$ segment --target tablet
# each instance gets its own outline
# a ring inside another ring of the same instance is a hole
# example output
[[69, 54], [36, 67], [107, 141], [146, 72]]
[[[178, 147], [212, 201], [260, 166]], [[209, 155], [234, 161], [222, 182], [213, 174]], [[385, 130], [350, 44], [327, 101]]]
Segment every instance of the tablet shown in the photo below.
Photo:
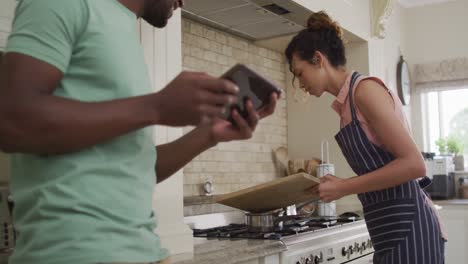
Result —
[[244, 118], [248, 118], [248, 113], [245, 107], [245, 103], [246, 99], [250, 99], [252, 102], [255, 109], [258, 110], [269, 102], [271, 94], [275, 92], [279, 95], [281, 94], [281, 90], [274, 84], [243, 64], [237, 64], [220, 77], [231, 81], [239, 87], [238, 100], [237, 104], [231, 106], [231, 110], [226, 112], [225, 118], [230, 121], [233, 122], [231, 115], [233, 109], [236, 109]]

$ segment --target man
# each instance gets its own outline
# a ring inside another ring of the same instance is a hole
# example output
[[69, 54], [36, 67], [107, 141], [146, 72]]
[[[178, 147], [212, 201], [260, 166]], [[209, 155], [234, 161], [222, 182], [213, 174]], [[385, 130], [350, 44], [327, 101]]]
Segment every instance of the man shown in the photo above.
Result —
[[[85, 264], [108, 263], [157, 263], [168, 257], [168, 252], [161, 248], [158, 236], [153, 233], [156, 219], [152, 211], [151, 199], [154, 183], [163, 181], [197, 155], [220, 142], [250, 138], [260, 118], [273, 113], [277, 97], [273, 94], [269, 106], [257, 113], [248, 101], [249, 116], [246, 121], [237, 112], [233, 112], [236, 126], [219, 118], [235, 99], [238, 88], [232, 83], [200, 73], [182, 73], [158, 93], [151, 93], [151, 87], [136, 29], [136, 18], [141, 17], [156, 27], [164, 27], [174, 10], [182, 6], [184, 1], [168, 0], [19, 0], [13, 27], [2, 66], [0, 80], [0, 149], [12, 154], [11, 190], [15, 201], [14, 218], [18, 233], [17, 243], [10, 264], [58, 264], [68, 263]], [[149, 126], [155, 124], [173, 126], [196, 125], [193, 131], [173, 142], [153, 148]]]

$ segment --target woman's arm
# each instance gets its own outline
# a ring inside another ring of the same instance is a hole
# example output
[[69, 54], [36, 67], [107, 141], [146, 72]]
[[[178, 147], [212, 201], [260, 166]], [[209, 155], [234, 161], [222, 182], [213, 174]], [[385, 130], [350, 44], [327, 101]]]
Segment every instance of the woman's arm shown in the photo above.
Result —
[[394, 103], [392, 99], [388, 94], [387, 90], [375, 81], [367, 80], [361, 82], [357, 88], [354, 96], [356, 105], [371, 127], [386, 150], [393, 154], [395, 160], [379, 169], [363, 175], [344, 180], [331, 176], [324, 177], [319, 188], [321, 199], [325, 201], [335, 200], [347, 195], [375, 191], [393, 187], [425, 175], [425, 165], [420, 152], [406, 129], [394, 111]]

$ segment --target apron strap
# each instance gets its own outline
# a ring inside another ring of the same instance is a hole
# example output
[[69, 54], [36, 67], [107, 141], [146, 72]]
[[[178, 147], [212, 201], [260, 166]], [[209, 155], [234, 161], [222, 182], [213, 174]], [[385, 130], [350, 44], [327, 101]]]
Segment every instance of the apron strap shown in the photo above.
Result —
[[356, 82], [360, 75], [356, 70], [355, 72], [353, 72], [350, 83], [349, 92], [350, 107], [352, 116], [352, 120], [353, 124], [357, 124], [359, 123], [358, 120], [354, 105], [353, 98], [353, 89]]

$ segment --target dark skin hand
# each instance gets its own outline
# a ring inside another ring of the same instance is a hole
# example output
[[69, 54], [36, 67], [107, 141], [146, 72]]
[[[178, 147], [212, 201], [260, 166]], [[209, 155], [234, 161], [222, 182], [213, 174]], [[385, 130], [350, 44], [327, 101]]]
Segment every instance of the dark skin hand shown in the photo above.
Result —
[[[235, 140], [247, 139], [251, 137], [260, 119], [270, 115], [274, 112], [278, 98], [278, 94], [271, 94], [270, 103], [256, 112], [251, 102], [247, 101], [246, 105], [249, 115], [247, 120], [244, 120], [238, 112], [234, 111], [233, 114], [235, 125], [223, 119], [217, 118], [206, 121], [188, 134], [173, 142], [163, 145], [157, 146], [158, 156], [158, 163], [156, 167], [157, 173], [157, 179], [159, 183], [164, 180], [181, 168], [196, 156], [209, 148], [214, 146], [219, 142], [225, 142]], [[176, 156], [173, 152], [182, 149], [185, 151], [178, 151]]]
[[[277, 95], [272, 95], [269, 105], [257, 113], [248, 101], [249, 116], [248, 120], [242, 119], [238, 113], [234, 113], [237, 126], [217, 117], [222, 115], [229, 105], [235, 101], [238, 88], [231, 82], [209, 76], [203, 73], [182, 73], [158, 93], [137, 97], [101, 102], [88, 103], [54, 96], [53, 93], [64, 75], [58, 69], [44, 62], [22, 54], [7, 53], [0, 67], [0, 130], [0, 149], [11, 153], [15, 152], [41, 154], [60, 154], [78, 151], [109, 140], [132, 131], [154, 124], [174, 126], [199, 125], [192, 132], [171, 143], [158, 146], [159, 157], [157, 167], [158, 181], [162, 181], [183, 166], [197, 155], [220, 142], [250, 138], [257, 125], [258, 120], [273, 113], [276, 105]], [[201, 122], [203, 118], [210, 121]]]
[[[202, 73], [182, 73], [160, 92], [138, 97], [95, 103], [80, 102], [52, 95], [63, 75], [58, 69], [44, 62], [25, 55], [14, 53], [8, 53], [4, 57], [0, 72], [0, 147], [3, 151], [45, 154], [57, 154], [77, 151], [111, 139], [134, 130], [155, 124], [174, 126], [191, 125], [199, 124], [202, 116], [212, 116], [221, 115], [225, 110], [226, 106], [236, 100], [235, 95], [238, 89], [235, 85], [227, 81], [211, 77]], [[221, 91], [226, 94], [217, 93]]]

